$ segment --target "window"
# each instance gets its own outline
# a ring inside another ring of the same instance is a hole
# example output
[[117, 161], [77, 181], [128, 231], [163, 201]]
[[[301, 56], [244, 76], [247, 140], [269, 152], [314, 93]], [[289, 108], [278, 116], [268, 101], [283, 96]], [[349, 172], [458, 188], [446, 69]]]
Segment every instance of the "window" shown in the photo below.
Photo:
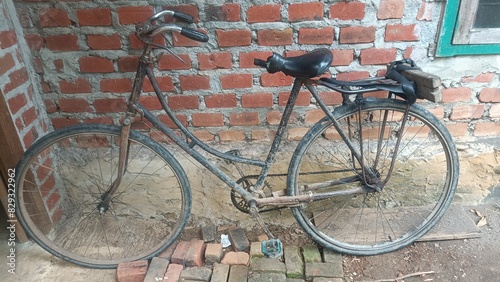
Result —
[[436, 51], [436, 56], [472, 55], [481, 54], [500, 54], [500, 16], [500, 0], [462, 0], [460, 1], [448, 1], [446, 5]]

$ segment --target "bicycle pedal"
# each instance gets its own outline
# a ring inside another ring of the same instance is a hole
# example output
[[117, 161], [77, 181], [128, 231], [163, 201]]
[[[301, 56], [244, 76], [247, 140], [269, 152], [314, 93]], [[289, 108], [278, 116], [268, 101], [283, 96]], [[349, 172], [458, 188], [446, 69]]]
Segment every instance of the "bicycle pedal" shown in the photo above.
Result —
[[283, 254], [282, 244], [280, 240], [278, 239], [272, 239], [268, 240], [262, 241], [261, 246], [261, 250], [264, 255], [269, 258], [273, 258], [273, 259], [281, 257]]

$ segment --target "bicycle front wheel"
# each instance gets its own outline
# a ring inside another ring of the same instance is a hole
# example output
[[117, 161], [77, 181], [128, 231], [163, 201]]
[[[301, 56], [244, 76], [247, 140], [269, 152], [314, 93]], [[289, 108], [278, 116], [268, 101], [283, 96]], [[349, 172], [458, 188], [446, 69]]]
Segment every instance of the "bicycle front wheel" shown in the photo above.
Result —
[[[367, 98], [361, 105], [361, 113], [356, 105], [342, 106], [335, 109], [334, 115], [358, 152], [362, 155], [365, 169], [363, 169], [327, 118], [320, 121], [309, 131], [298, 145], [288, 171], [287, 188], [288, 195], [293, 196], [311, 193], [322, 193], [348, 190], [357, 187], [365, 187], [365, 193], [336, 196], [292, 208], [293, 213], [300, 226], [316, 241], [325, 247], [339, 252], [354, 255], [374, 255], [397, 250], [413, 242], [424, 234], [438, 222], [452, 201], [458, 181], [459, 168], [457, 151], [449, 133], [443, 124], [428, 111], [417, 105], [411, 107], [404, 130], [400, 131], [406, 107], [404, 102], [395, 100]], [[375, 174], [380, 181], [385, 182], [380, 193], [366, 187], [370, 184], [366, 172], [367, 168]], [[402, 133], [399, 147], [396, 141]]]
[[42, 138], [29, 148], [19, 163], [17, 169], [17, 209], [19, 221], [32, 239], [51, 254], [63, 259], [86, 267], [103, 268], [114, 268], [121, 262], [148, 259], [158, 254], [174, 242], [180, 235], [187, 222], [191, 205], [190, 187], [186, 175], [178, 162], [165, 148], [144, 135], [131, 131], [128, 143], [129, 148], [125, 171], [117, 190], [110, 198], [109, 204], [102, 201], [117, 178], [120, 128], [115, 126], [97, 125], [78, 125], [50, 133]]

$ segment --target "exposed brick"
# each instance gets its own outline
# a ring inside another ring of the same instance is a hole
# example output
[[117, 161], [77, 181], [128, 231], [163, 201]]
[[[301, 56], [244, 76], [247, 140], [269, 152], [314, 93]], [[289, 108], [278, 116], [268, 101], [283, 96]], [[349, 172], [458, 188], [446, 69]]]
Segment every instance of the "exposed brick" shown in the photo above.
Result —
[[433, 17], [434, 3], [432, 2], [427, 2], [423, 1], [417, 13], [416, 19], [420, 21], [432, 21]]
[[224, 121], [223, 116], [221, 113], [193, 113], [192, 117], [192, 121], [194, 126], [203, 127], [213, 127], [222, 126], [224, 125]]
[[405, 1], [403, 0], [381, 0], [378, 8], [377, 17], [379, 19], [399, 19], [403, 17], [404, 13], [405, 5]]
[[212, 276], [210, 281], [213, 282], [224, 282], [228, 281], [228, 278], [230, 270], [230, 266], [228, 265], [220, 264], [218, 263], [214, 265], [213, 270]]
[[0, 76], [5, 74], [8, 71], [14, 67], [15, 67], [16, 63], [13, 58], [12, 54], [8, 53], [4, 55], [6, 56], [0, 57]]
[[139, 102], [147, 109], [151, 111], [157, 110], [161, 110], [162, 108], [161, 104], [157, 97], [155, 96], [142, 96], [139, 98]]
[[333, 56], [332, 66], [347, 66], [351, 64], [354, 59], [354, 51], [350, 49], [345, 49], [347, 50], [332, 50]]
[[[311, 95], [308, 91], [300, 91], [296, 100], [295, 105], [296, 106], [308, 106], [310, 105]], [[278, 104], [281, 106], [285, 106], [290, 96], [290, 92], [280, 92], [278, 98]]]
[[351, 20], [362, 20], [365, 15], [365, 3], [355, 2], [341, 2], [330, 5], [330, 19]]
[[206, 245], [205, 256], [205, 260], [207, 264], [211, 265], [215, 263], [219, 263], [221, 260], [223, 253], [223, 249], [221, 244], [219, 243], [211, 243]]
[[387, 64], [395, 60], [396, 58], [397, 49], [394, 48], [388, 49], [368, 48], [370, 49], [365, 49], [361, 50], [360, 57], [360, 63], [363, 65], [378, 65]]
[[173, 254], [172, 253], [171, 261], [172, 263], [177, 264], [184, 266], [185, 264], [185, 258], [190, 245], [191, 244], [187, 241], [182, 241], [178, 243], [176, 248]]
[[257, 141], [270, 141], [275, 137], [276, 133], [275, 131], [271, 130], [264, 129], [262, 130], [252, 130], [251, 135], [251, 139]]
[[23, 84], [28, 81], [28, 75], [27, 71], [25, 67], [23, 67], [19, 69], [12, 72], [8, 75], [10, 82], [7, 83], [4, 88], [4, 93], [7, 93], [15, 89]]
[[474, 126], [474, 135], [477, 136], [499, 136], [500, 134], [500, 123], [498, 122], [484, 122], [482, 123], [476, 123]]
[[345, 80], [350, 81], [368, 78], [370, 75], [371, 74], [367, 71], [354, 71], [350, 72], [343, 72], [339, 73], [336, 75], [336, 79], [341, 80]]
[[193, 266], [199, 267], [203, 266], [204, 262], [204, 256], [206, 245], [204, 241], [202, 240], [197, 240], [195, 239], [191, 241], [191, 242], [185, 257], [186, 266], [189, 267], [195, 267]]
[[323, 28], [303, 28], [299, 29], [299, 33], [298, 42], [300, 44], [327, 44], [329, 45], [333, 43], [334, 37], [334, 31], [333, 27], [327, 27]]
[[[192, 47], [201, 46], [205, 43], [194, 40], [175, 32], [171, 34], [173, 39], [172, 41], [175, 47]], [[209, 33], [205, 30], [199, 29], [195, 29], [198, 31], [202, 33], [206, 34]]]
[[280, 72], [272, 74], [266, 72], [261, 75], [260, 80], [261, 85], [265, 87], [282, 86], [287, 86], [291, 85], [293, 81], [293, 77], [289, 76], [286, 76], [284, 73]]
[[146, 20], [151, 16], [153, 15], [153, 7], [151, 6], [123, 6], [125, 7], [120, 7], [117, 9], [119, 22], [124, 25], [129, 24], [136, 24], [142, 22]]
[[[139, 64], [139, 60], [140, 60], [139, 56], [127, 56], [119, 58], [118, 59], [118, 70], [121, 72], [132, 72], [136, 71]], [[145, 78], [145, 82], [148, 81], [149, 83], [149, 80]]]
[[290, 28], [282, 30], [278, 30], [266, 29], [257, 31], [257, 36], [258, 44], [264, 46], [276, 46], [291, 45], [293, 42], [293, 30]]
[[[166, 77], [155, 77], [156, 80], [161, 91], [166, 92], [172, 91], [174, 90], [174, 86], [172, 78], [168, 76], [164, 76]], [[145, 79], [144, 82], [143, 87], [143, 91], [148, 92], [154, 92], [153, 86], [149, 80], [149, 79]]]
[[[168, 115], [159, 115], [158, 117], [160, 121], [170, 128], [177, 128], [177, 127], [173, 121], [172, 121]], [[183, 114], [179, 114], [175, 116], [184, 126], [188, 126], [187, 116]]]
[[171, 5], [163, 6], [163, 9], [177, 11], [182, 12], [186, 14], [191, 15], [193, 18], [195, 23], [199, 22], [199, 11], [197, 5], [190, 4], [187, 4], [183, 5]]
[[192, 67], [192, 63], [189, 57], [189, 55], [185, 54], [177, 54], [179, 57], [183, 59], [186, 63], [183, 62], [174, 56], [169, 54], [163, 56], [158, 63], [158, 68], [161, 70], [184, 70], [191, 69]]
[[78, 39], [77, 35], [73, 34], [63, 34], [61, 35], [57, 35], [47, 36], [43, 39], [46, 41], [48, 49], [55, 51], [75, 51], [79, 50]]
[[249, 46], [251, 43], [251, 31], [249, 30], [216, 30], [216, 35], [219, 46], [220, 47], [224, 47], [245, 46]]
[[223, 75], [220, 77], [221, 85], [223, 89], [248, 88], [252, 87], [253, 83], [253, 78], [251, 74], [229, 74], [227, 75]]
[[83, 123], [88, 124], [106, 124], [111, 125], [115, 123], [111, 117], [97, 117], [95, 118], [85, 119], [84, 118]]
[[121, 93], [126, 92], [130, 92], [132, 89], [132, 83], [130, 79], [126, 78], [112, 78], [108, 79], [102, 79], [100, 82], [100, 90], [103, 92]]
[[111, 14], [111, 10], [108, 8], [95, 8], [91, 9], [82, 9], [75, 11], [80, 25], [83, 26], [110, 26], [112, 23]]
[[214, 141], [216, 136], [207, 130], [198, 130], [193, 132], [193, 134], [199, 139], [204, 142]]
[[254, 59], [260, 59], [265, 60], [270, 56], [272, 56], [273, 52], [269, 51], [262, 52], [256, 51], [254, 52], [241, 52], [239, 56], [240, 68], [255, 68], [259, 67], [254, 65]]
[[87, 43], [89, 47], [90, 48], [96, 50], [114, 50], [121, 49], [122, 45], [121, 41], [121, 37], [117, 34], [107, 35], [89, 35], [91, 34], [87, 35]]
[[443, 102], [449, 103], [450, 102], [465, 102], [470, 101], [472, 92], [473, 91], [469, 88], [463, 87], [459, 87], [457, 88], [450, 88], [444, 89], [442, 90]]
[[491, 83], [493, 80], [496, 74], [491, 72], [486, 72], [488, 73], [483, 73], [473, 77], [469, 76], [465, 77], [462, 78], [461, 81], [467, 83], [475, 82], [480, 83]]
[[385, 41], [389, 42], [404, 41], [418, 41], [419, 37], [417, 33], [416, 25], [415, 24], [407, 25], [397, 24], [393, 24], [395, 25], [387, 25], [386, 28], [385, 37]]
[[273, 105], [273, 94], [271, 93], [254, 93], [250, 94], [246, 94], [242, 95], [241, 100], [242, 107], [247, 108], [255, 108], [268, 107], [272, 107]]
[[309, 125], [310, 125], [314, 124], [325, 116], [325, 114], [322, 110], [318, 109], [314, 110], [311, 110], [307, 112], [306, 111], [305, 119], [305, 123]]
[[221, 6], [213, 5], [208, 5], [205, 10], [206, 15], [207, 17], [207, 21], [224, 21], [233, 22], [240, 21], [241, 15], [241, 9], [239, 4], [235, 3], [227, 3]]
[[[131, 35], [130, 33], [129, 40], [130, 44], [129, 48], [135, 50], [142, 50], [145, 46], [145, 44], [141, 41], [139, 40], [135, 34], [136, 33], [132, 33]], [[153, 43], [164, 46], [165, 44], [165, 40], [161, 35], [157, 35], [157, 36], [153, 38]]]
[[500, 88], [486, 88], [482, 89], [479, 95], [479, 101], [486, 103], [489, 102], [493, 102], [495, 103], [500, 102]]
[[446, 124], [446, 126], [452, 136], [456, 138], [465, 138], [468, 134], [468, 124], [466, 123], [457, 123], [455, 124]]
[[460, 120], [473, 119], [477, 119], [481, 118], [484, 112], [484, 105], [480, 104], [481, 105], [471, 105], [455, 106], [452, 108], [452, 112], [450, 116], [451, 121], [452, 120]]
[[59, 86], [61, 91], [61, 93], [66, 94], [87, 93], [91, 93], [92, 90], [90, 82], [87, 79], [83, 78], [78, 78], [72, 81], [68, 80], [62, 80], [59, 82]]
[[323, 102], [327, 105], [340, 105], [342, 102], [343, 101], [341, 93], [334, 91], [330, 91], [326, 92], [320, 92], [319, 95]]
[[38, 113], [33, 106], [23, 113], [22, 114], [22, 119], [25, 125], [28, 126], [34, 121], [37, 119]]
[[205, 105], [209, 108], [231, 108], [236, 107], [237, 103], [236, 95], [234, 94], [214, 94], [209, 96], [205, 96]]
[[27, 100], [24, 94], [19, 94], [11, 98], [7, 101], [12, 114], [16, 114], [21, 108], [27, 104]]
[[500, 118], [500, 104], [493, 104], [489, 110], [489, 114], [490, 118]]
[[167, 259], [158, 257], [153, 257], [149, 266], [144, 282], [152, 282], [163, 281], [163, 279], [169, 264], [169, 262]]
[[231, 243], [234, 251], [238, 252], [242, 251], [244, 252], [249, 251], [250, 245], [250, 243], [246, 235], [245, 231], [241, 228], [233, 228], [235, 229], [230, 229], [228, 232], [228, 236]]
[[74, 113], [79, 112], [91, 112], [92, 110], [90, 107], [89, 102], [84, 99], [59, 99], [57, 103], [59, 108], [62, 112]]
[[219, 132], [219, 138], [221, 142], [233, 142], [244, 141], [246, 138], [245, 133], [244, 131], [234, 130], [224, 130]]
[[374, 42], [375, 38], [375, 27], [371, 26], [367, 27], [363, 26], [351, 26], [347, 27], [341, 27], [340, 29], [339, 42], [342, 44], [351, 44], [366, 43], [370, 43]]
[[45, 43], [42, 37], [38, 34], [25, 34], [25, 38], [30, 49], [34, 51], [40, 51], [42, 47], [43, 47]]
[[65, 27], [70, 26], [71, 22], [69, 18], [68, 13], [64, 10], [54, 8], [50, 8], [41, 13], [39, 20], [39, 23], [41, 27]]
[[281, 5], [277, 4], [269, 4], [265, 5], [256, 6], [258, 5], [253, 5], [248, 8], [247, 15], [247, 23], [270, 22], [274, 22], [281, 21], [281, 13], [280, 11]]
[[56, 130], [62, 128], [78, 124], [78, 120], [76, 118], [64, 117], [62, 118], [52, 118], [51, 121], [52, 125]]
[[229, 119], [231, 127], [232, 126], [248, 126], [257, 125], [259, 124], [259, 120], [258, 113], [256, 112], [241, 112], [239, 113], [231, 113]]
[[84, 73], [107, 73], [114, 72], [114, 68], [113, 63], [112, 61], [106, 58], [93, 56], [88, 56], [90, 57], [81, 57], [79, 60], [80, 71]]
[[227, 52], [219, 52], [217, 53], [208, 53], [198, 54], [199, 69], [201, 70], [218, 69], [230, 69], [232, 66], [232, 57], [231, 53]]
[[175, 96], [172, 96], [168, 97], [168, 103], [171, 109], [175, 110], [188, 109], [198, 109], [200, 104], [199, 99], [199, 97], [194, 95], [179, 95]]
[[[266, 122], [270, 125], [277, 125], [279, 124], [282, 117], [282, 112], [280, 111], [271, 111], [267, 113], [266, 118]], [[296, 118], [296, 115], [293, 111], [289, 120], [289, 124], [293, 124], [295, 122]]]
[[96, 111], [96, 113], [107, 113], [118, 112], [122, 112], [126, 110], [126, 104], [124, 99], [120, 98], [106, 98], [104, 99], [98, 99], [94, 100], [93, 104]]
[[184, 266], [180, 264], [170, 263], [168, 267], [164, 277], [162, 281], [165, 282], [175, 282], [180, 281], [180, 277], [181, 273], [183, 270]]
[[188, 75], [186, 76], [180, 76], [179, 78], [181, 87], [183, 91], [194, 90], [206, 90], [210, 89], [210, 77], [206, 76], [196, 75]]
[[1, 49], [5, 49], [14, 45], [17, 44], [17, 38], [16, 33], [12, 30], [8, 30], [6, 31], [1, 31], [0, 34], [0, 47]]
[[222, 264], [233, 265], [245, 265], [245, 266], [249, 264], [249, 254], [245, 252], [229, 252], [224, 255], [224, 256], [221, 262]]
[[323, 10], [324, 4], [320, 2], [312, 2], [310, 3], [293, 3], [289, 4], [288, 11], [288, 17], [289, 21], [293, 22], [306, 21], [319, 20], [323, 19]]
[[176, 247], [178, 243], [176, 240], [172, 245], [171, 245], [165, 250], [160, 254], [159, 253], [158, 257], [164, 258], [168, 260], [170, 260], [172, 255], [175, 250]]
[[148, 266], [148, 262], [145, 260], [138, 260], [140, 261], [127, 262], [118, 264], [117, 271], [117, 282], [142, 282], [146, 275]]

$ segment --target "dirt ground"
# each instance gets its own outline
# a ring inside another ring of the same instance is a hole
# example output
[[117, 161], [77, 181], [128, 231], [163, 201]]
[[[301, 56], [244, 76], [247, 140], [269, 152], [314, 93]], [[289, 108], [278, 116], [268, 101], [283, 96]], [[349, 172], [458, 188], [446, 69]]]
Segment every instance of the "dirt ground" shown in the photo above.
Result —
[[[344, 256], [344, 273], [347, 281], [465, 281], [500, 281], [500, 209], [500, 197], [497, 202], [466, 207], [470, 210], [475, 209], [486, 218], [486, 225], [480, 227], [481, 234], [480, 238], [457, 240], [429, 242], [420, 242], [393, 253], [369, 257], [362, 257]], [[420, 272], [430, 272], [429, 274], [413, 276], [398, 280], [394, 279], [407, 275], [413, 275]], [[471, 217], [479, 222], [481, 218], [471, 211]]]

